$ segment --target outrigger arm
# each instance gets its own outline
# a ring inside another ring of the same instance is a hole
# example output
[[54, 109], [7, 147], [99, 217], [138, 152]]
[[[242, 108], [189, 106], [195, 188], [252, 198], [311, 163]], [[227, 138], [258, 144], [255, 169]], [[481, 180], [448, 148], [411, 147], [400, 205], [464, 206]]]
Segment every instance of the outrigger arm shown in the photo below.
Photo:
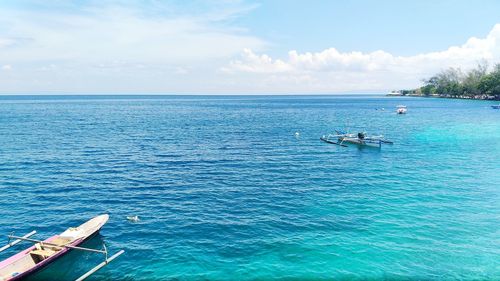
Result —
[[121, 250], [109, 258], [106, 258], [106, 260], [102, 262], [77, 279], [74, 281], [82, 281], [84, 280], [102, 268], [108, 264], [112, 261], [119, 256], [124, 253], [124, 250]]
[[104, 244], [104, 250], [100, 250], [68, 245], [60, 245], [52, 243], [34, 239], [28, 238], [36, 233], [36, 231], [33, 231], [21, 237], [12, 235], [8, 235], [9, 239], [17, 239], [2, 248], [0, 248], [0, 252], [10, 247], [23, 241], [27, 241], [36, 243], [40, 243], [44, 245], [48, 245], [53, 247], [66, 248], [104, 254], [105, 256], [105, 260], [74, 281], [80, 281], [84, 280], [108, 264], [119, 256], [124, 253], [124, 249], [119, 251], [112, 256], [108, 258], [108, 253], [107, 249]]
[[1, 252], [21, 242], [25, 239], [37, 233], [35, 232], [37, 231], [33, 231], [23, 236], [18, 239], [11, 242], [10, 241], [11, 237], [9, 235], [9, 240], [8, 244], [0, 248], [0, 252]]
[[81, 247], [68, 245], [60, 245], [52, 243], [39, 240], [11, 235], [7, 237], [11, 238], [28, 241], [36, 243], [40, 243], [44, 245], [48, 245], [53, 247], [66, 248], [67, 248], [86, 251], [104, 254], [106, 255], [108, 251], [104, 250], [100, 250], [88, 248]]
[[343, 138], [342, 141], [339, 143], [337, 144], [344, 147], [346, 147], [348, 146], [343, 144], [344, 140]]

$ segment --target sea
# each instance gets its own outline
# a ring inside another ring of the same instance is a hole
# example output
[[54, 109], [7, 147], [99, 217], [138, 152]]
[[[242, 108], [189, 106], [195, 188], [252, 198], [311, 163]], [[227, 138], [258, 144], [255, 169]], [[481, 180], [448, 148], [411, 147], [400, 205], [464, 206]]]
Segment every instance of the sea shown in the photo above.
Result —
[[[35, 239], [43, 239], [77, 226], [95, 216], [106, 213], [111, 217], [98, 235], [84, 245], [100, 249], [104, 242], [110, 255], [122, 249], [126, 252], [87, 280], [500, 280], [500, 110], [491, 109], [491, 101], [359, 95], [288, 96], [158, 96], [137, 95], [65, 96], [0, 96], [0, 244], [8, 243], [8, 234], [23, 235], [36, 229]], [[104, 260], [103, 254], [73, 251], [27, 280], [73, 280]], [[337, 130], [382, 135], [395, 143], [376, 148], [351, 145], [344, 147], [322, 142], [319, 138]], [[0, 254], [1, 260], [31, 245], [22, 243]], [[407, 115], [396, 115], [396, 105], [407, 105]], [[139, 221], [129, 221], [126, 216], [138, 216]]]

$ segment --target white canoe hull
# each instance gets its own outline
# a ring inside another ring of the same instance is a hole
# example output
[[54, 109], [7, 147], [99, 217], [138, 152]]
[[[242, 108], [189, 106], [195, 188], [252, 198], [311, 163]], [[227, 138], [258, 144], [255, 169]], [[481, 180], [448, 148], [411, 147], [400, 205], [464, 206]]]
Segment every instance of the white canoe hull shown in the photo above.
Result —
[[63, 246], [78, 246], [98, 232], [110, 217], [107, 214], [96, 217], [75, 228], [71, 227], [62, 233], [58, 235], [53, 236], [22, 251], [1, 262], [0, 263], [0, 281], [8, 281], [19, 280], [41, 269], [65, 254], [71, 249]]

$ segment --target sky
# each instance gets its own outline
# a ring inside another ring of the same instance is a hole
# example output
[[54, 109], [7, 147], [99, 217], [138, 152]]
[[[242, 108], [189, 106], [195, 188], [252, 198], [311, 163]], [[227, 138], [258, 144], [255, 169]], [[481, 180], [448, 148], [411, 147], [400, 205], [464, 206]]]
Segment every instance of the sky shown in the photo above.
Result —
[[450, 67], [459, 67], [466, 71], [483, 62], [493, 65], [500, 62], [500, 0], [459, 1], [441, 0], [402, 1], [382, 0], [293, 1], [277, 0], [262, 1], [226, 0], [163, 1], [155, 0], [79, 0], [71, 1], [13, 0], [0, 2], [0, 94], [314, 94], [386, 92], [392, 90], [414, 88], [422, 85], [422, 80]]

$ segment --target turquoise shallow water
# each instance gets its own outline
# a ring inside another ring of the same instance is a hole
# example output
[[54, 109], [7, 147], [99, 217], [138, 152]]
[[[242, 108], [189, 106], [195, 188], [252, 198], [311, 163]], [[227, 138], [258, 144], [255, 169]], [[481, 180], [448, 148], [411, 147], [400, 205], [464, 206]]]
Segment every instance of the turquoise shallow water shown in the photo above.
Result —
[[[111, 250], [125, 249], [126, 254], [95, 275], [92, 280], [232, 280], [375, 279], [408, 280], [500, 279], [500, 111], [491, 109], [488, 102], [457, 100], [366, 96], [226, 97], [189, 97], [106, 96], [102, 97], [0, 97], [0, 232], [22, 234], [37, 228], [39, 238], [55, 234], [101, 213], [109, 213], [111, 218], [98, 237], [89, 242], [90, 246], [97, 246], [104, 239]], [[346, 148], [321, 143], [318, 137], [334, 129], [345, 128], [383, 134], [396, 143], [380, 150], [353, 146]], [[71, 280], [99, 261], [101, 257], [89, 254], [73, 253], [29, 280]], [[406, 104], [410, 110], [404, 117], [394, 114], [397, 104]], [[138, 215], [142, 221], [133, 224], [124, 219], [128, 215]], [[2, 259], [20, 248], [2, 254]]]

